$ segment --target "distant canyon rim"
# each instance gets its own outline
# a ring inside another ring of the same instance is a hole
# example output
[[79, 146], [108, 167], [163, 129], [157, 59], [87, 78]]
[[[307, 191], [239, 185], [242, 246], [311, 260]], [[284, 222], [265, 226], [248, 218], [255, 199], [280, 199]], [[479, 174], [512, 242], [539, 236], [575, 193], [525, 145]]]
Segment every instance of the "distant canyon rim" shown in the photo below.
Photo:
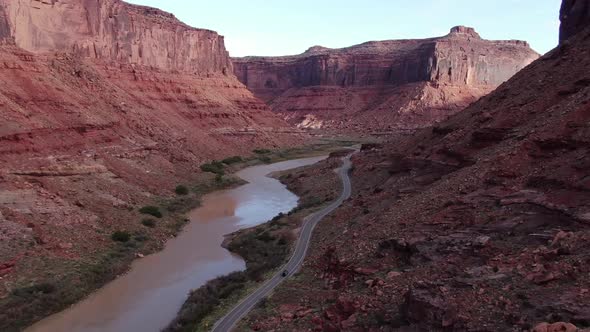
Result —
[[311, 47], [301, 55], [276, 57], [256, 57], [232, 58], [236, 77], [258, 97], [266, 102], [274, 112], [280, 114], [292, 124], [302, 128], [319, 128], [366, 133], [387, 131], [395, 129], [414, 129], [428, 126], [445, 119], [493, 90], [540, 56], [528, 46], [527, 42], [515, 40], [493, 41], [482, 39], [474, 28], [459, 26], [452, 28], [447, 36], [418, 40], [399, 40], [373, 41], [341, 49], [331, 49], [319, 46]]

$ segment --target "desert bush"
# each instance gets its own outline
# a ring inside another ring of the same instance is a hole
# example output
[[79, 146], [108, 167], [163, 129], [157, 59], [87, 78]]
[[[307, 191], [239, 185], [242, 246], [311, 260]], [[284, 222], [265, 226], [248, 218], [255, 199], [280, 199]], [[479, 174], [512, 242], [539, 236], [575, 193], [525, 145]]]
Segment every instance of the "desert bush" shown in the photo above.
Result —
[[279, 245], [283, 246], [288, 244], [288, 240], [284, 237], [281, 237], [277, 243]]
[[241, 162], [243, 161], [242, 157], [238, 156], [234, 156], [232, 157], [226, 158], [222, 160], [222, 163], [229, 165]]
[[223, 163], [218, 161], [212, 161], [212, 162], [204, 164], [200, 167], [203, 172], [209, 172], [211, 173], [224, 175], [225, 174], [224, 167], [225, 167]]
[[34, 285], [15, 289], [12, 292], [13, 295], [21, 297], [29, 297], [33, 296], [37, 294], [49, 294], [55, 292], [56, 288], [54, 284], [48, 283], [42, 283]]
[[156, 225], [156, 221], [152, 219], [146, 218], [147, 219], [143, 219], [141, 223], [145, 226], [150, 228], [154, 228]]
[[163, 216], [158, 207], [154, 206], [143, 206], [139, 211], [140, 213], [149, 215], [153, 216], [157, 218], [162, 218], [162, 216]]
[[256, 154], [267, 154], [271, 152], [271, 150], [265, 149], [256, 149], [252, 151]]
[[183, 213], [188, 212], [193, 209], [200, 205], [200, 201], [198, 199], [188, 196], [190, 197], [178, 197], [165, 202], [163, 205], [166, 210], [173, 213]]
[[277, 216], [273, 217], [271, 221], [274, 222], [279, 220], [285, 216], [285, 214], [281, 212], [281, 214], [280, 212]]
[[221, 184], [223, 181], [223, 175], [221, 174], [216, 174], [215, 178], [215, 182], [218, 184]]
[[182, 185], [178, 185], [175, 189], [175, 193], [178, 195], [183, 195], [181, 196], [187, 195], [189, 194], [189, 190], [186, 186]]
[[127, 242], [129, 241], [131, 237], [129, 233], [124, 231], [117, 231], [113, 233], [111, 237], [113, 241], [120, 242]]

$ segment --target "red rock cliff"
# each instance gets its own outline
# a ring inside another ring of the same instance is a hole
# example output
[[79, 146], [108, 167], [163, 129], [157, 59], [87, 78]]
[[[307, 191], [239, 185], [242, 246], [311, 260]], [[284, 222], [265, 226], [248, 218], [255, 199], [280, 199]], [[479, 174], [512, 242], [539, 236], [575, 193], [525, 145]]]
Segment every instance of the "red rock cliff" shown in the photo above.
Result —
[[181, 23], [171, 14], [152, 8], [133, 5], [117, 0], [1, 0], [7, 23], [0, 23], [0, 36], [7, 35], [6, 26], [9, 25], [9, 34], [22, 49], [33, 52], [65, 52], [78, 54], [87, 57], [148, 66], [164, 69], [195, 73], [231, 70], [231, 62], [224, 46], [223, 37], [212, 31], [194, 28]]
[[[132, 233], [143, 232], [138, 207], [156, 203], [154, 196], [171, 196], [177, 184], [214, 183], [213, 175], [201, 173], [199, 166], [208, 161], [234, 155], [249, 155], [254, 148], [276, 148], [301, 142], [302, 138], [232, 75], [230, 62], [221, 37], [214, 32], [191, 28], [174, 19], [172, 15], [154, 9], [129, 5], [117, 0], [68, 0], [58, 1], [0, 0], [0, 278], [0, 330], [8, 331], [49, 313], [65, 302], [49, 301], [42, 308], [12, 295], [10, 285], [18, 280], [29, 285], [52, 274], [67, 289], [79, 289], [78, 298], [95, 285], [66, 268], [74, 261], [94, 261], [114, 244], [108, 236], [118, 229]], [[150, 248], [165, 241], [167, 229], [175, 222], [166, 209], [164, 218], [158, 221], [158, 230], [149, 233]], [[42, 261], [54, 261], [57, 256], [60, 263], [45, 265]]]
[[[377, 125], [423, 126], [450, 114], [449, 109], [457, 110], [492, 90], [539, 56], [524, 41], [490, 41], [481, 39], [474, 29], [465, 27], [455, 27], [444, 37], [420, 40], [397, 40], [370, 42], [342, 49], [333, 49], [314, 47], [300, 55], [281, 57], [250, 57], [233, 59], [236, 76], [256, 95], [270, 103], [275, 111], [282, 113], [298, 124], [312, 117], [324, 123], [355, 124], [362, 123], [363, 127]], [[409, 111], [417, 111], [416, 116], [408, 117]], [[410, 98], [402, 103], [398, 97]], [[394, 116], [395, 112], [407, 114], [402, 116]], [[432, 109], [446, 110], [443, 114]], [[419, 105], [407, 104], [417, 100]], [[376, 119], [386, 119], [380, 123], [376, 123]], [[421, 113], [426, 116], [417, 120]]]

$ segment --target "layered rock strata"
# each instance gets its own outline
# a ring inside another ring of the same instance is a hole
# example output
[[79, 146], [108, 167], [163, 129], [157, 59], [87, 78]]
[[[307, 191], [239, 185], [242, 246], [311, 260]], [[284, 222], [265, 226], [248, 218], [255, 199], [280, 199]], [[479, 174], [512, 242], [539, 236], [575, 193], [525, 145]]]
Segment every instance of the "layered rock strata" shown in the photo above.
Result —
[[233, 59], [235, 74], [255, 95], [269, 103], [273, 110], [281, 114], [295, 124], [344, 128], [359, 127], [364, 129], [409, 128], [421, 127], [445, 118], [491, 91], [539, 56], [524, 41], [491, 41], [482, 39], [472, 28], [459, 26], [453, 28], [449, 34], [443, 37], [419, 40], [397, 40], [370, 42], [342, 49], [330, 49], [316, 46], [299, 55], [282, 57], [249, 57]]

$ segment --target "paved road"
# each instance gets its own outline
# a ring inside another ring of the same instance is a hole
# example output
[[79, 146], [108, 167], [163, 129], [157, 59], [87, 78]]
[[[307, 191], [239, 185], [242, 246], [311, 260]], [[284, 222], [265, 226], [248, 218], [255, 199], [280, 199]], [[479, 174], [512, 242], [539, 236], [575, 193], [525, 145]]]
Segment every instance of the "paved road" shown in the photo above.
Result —
[[[239, 321], [243, 317], [252, 310], [260, 300], [264, 298], [284, 280], [297, 272], [300, 268], [305, 258], [314, 229], [321, 220], [341, 205], [351, 194], [351, 182], [348, 174], [351, 168], [351, 155], [343, 158], [343, 165], [339, 168], [338, 173], [342, 181], [342, 191], [339, 198], [323, 209], [305, 218], [303, 226], [295, 249], [293, 255], [287, 264], [275, 275], [254, 292], [237, 305], [225, 316], [218, 321], [214, 326], [212, 332], [229, 332]], [[281, 272], [286, 269], [289, 273], [287, 277], [282, 277]]]

